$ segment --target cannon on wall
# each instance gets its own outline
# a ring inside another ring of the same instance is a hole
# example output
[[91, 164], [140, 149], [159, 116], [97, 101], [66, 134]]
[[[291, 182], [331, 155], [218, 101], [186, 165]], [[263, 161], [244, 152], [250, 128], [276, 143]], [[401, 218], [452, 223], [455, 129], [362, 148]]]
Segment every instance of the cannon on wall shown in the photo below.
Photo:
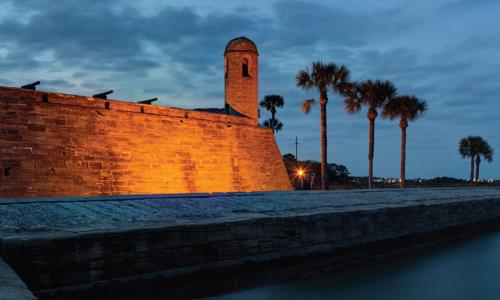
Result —
[[140, 104], [145, 104], [149, 105], [153, 104], [151, 103], [154, 102], [158, 100], [158, 98], [151, 98], [153, 99], [144, 100], [136, 102]]
[[40, 84], [42, 82], [38, 81], [35, 81], [35, 82], [21, 86], [22, 89], [36, 90], [36, 86]]
[[110, 90], [102, 93], [95, 94], [91, 97], [96, 98], [103, 99], [107, 99], [107, 95], [108, 95], [114, 92], [112, 91], [114, 90]]

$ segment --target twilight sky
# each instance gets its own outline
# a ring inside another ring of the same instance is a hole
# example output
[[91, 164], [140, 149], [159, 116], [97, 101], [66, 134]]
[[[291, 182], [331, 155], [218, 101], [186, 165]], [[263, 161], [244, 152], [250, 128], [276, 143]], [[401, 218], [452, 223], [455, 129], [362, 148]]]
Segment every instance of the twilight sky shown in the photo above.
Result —
[[[400, 94], [413, 94], [427, 101], [430, 109], [425, 116], [408, 127], [407, 178], [445, 176], [468, 177], [468, 161], [462, 160], [457, 151], [459, 139], [467, 135], [482, 135], [500, 155], [500, 5], [498, 0], [423, 0], [283, 1], [171, 0], [167, 1], [37, 0], [0, 0], [0, 85], [17, 86], [37, 80], [44, 81], [40, 89], [74, 94], [89, 95], [109, 89], [115, 90], [112, 99], [134, 101], [155, 97], [162, 99], [157, 104], [184, 108], [207, 107], [223, 107], [223, 53], [226, 43], [232, 38], [244, 35], [256, 42], [260, 52], [260, 98], [267, 94], [282, 94], [285, 98], [285, 108], [276, 115], [286, 126], [276, 135], [282, 154], [293, 152], [295, 135], [299, 137], [299, 159], [319, 159], [319, 107], [315, 106], [311, 115], [304, 115], [298, 107], [302, 99], [318, 96], [316, 92], [303, 92], [295, 86], [295, 74], [315, 59], [345, 65], [351, 70], [353, 80], [376, 79], [391, 80], [398, 88]], [[346, 165], [353, 175], [366, 176], [367, 160], [368, 124], [365, 111], [353, 116], [345, 114], [340, 98], [331, 96], [328, 111], [329, 161]], [[400, 133], [398, 122], [376, 120], [374, 176], [399, 177]], [[481, 175], [485, 178], [500, 178], [500, 156], [496, 156], [493, 164], [481, 163]]]

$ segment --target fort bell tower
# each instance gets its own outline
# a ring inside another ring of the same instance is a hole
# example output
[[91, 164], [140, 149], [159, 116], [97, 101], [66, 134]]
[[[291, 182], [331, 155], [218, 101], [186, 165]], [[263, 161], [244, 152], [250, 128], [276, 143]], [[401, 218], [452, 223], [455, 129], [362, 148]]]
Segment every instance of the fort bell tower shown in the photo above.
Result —
[[232, 114], [241, 114], [246, 116], [255, 120], [256, 125], [258, 120], [258, 51], [254, 42], [245, 37], [239, 37], [229, 41], [226, 47], [224, 55], [225, 83], [225, 106], [227, 111]]

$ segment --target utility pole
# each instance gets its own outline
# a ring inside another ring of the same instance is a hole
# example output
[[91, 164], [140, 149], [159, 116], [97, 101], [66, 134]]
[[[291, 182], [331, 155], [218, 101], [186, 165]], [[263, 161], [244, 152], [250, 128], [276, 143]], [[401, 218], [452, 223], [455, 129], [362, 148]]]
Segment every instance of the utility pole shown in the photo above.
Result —
[[298, 160], [298, 138], [296, 135], [295, 144], [295, 156], [297, 162]]

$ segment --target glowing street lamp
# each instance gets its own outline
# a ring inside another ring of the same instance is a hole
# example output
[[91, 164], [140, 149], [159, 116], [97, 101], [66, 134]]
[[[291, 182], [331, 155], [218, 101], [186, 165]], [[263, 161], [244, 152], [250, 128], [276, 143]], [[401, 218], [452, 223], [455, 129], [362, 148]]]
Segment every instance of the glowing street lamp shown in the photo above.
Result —
[[305, 172], [303, 168], [298, 168], [296, 174], [296, 175], [299, 179], [300, 185], [300, 189], [304, 190], [303, 189], [303, 187]]

